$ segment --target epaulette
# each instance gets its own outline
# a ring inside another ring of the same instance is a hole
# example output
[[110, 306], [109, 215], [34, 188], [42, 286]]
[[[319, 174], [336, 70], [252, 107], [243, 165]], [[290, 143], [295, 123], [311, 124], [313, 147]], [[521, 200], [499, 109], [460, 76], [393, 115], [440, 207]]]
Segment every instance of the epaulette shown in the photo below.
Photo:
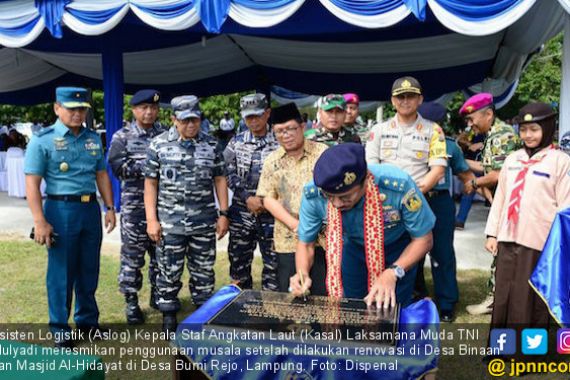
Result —
[[388, 190], [400, 192], [404, 192], [406, 187], [406, 180], [405, 178], [401, 178], [390, 176], [381, 176], [381, 179], [379, 183], [379, 187]]
[[44, 127], [38, 130], [33, 134], [39, 137], [54, 131], [54, 126], [49, 126], [51, 127]]
[[311, 199], [317, 197], [319, 194], [319, 188], [313, 183], [309, 183], [304, 186], [304, 192], [305, 196], [307, 199]]

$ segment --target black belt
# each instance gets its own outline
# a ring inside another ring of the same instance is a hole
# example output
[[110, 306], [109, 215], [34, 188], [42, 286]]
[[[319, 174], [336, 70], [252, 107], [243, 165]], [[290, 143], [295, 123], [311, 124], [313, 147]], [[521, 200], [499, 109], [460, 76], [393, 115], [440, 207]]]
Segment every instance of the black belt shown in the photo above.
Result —
[[432, 190], [434, 191], [429, 191], [426, 193], [427, 197], [432, 198], [446, 193], [449, 194], [449, 191], [447, 190]]
[[88, 203], [94, 201], [96, 201], [97, 198], [95, 193], [90, 193], [92, 194], [78, 195], [52, 195], [48, 194], [46, 199], [54, 200], [70, 202], [75, 202]]

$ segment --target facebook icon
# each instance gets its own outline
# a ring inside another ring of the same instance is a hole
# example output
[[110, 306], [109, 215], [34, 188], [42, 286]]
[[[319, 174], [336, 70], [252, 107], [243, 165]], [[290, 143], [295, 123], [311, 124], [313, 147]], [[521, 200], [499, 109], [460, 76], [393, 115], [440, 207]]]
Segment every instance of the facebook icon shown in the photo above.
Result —
[[490, 346], [494, 353], [498, 355], [511, 355], [516, 353], [516, 333], [514, 329], [492, 329], [490, 337]]

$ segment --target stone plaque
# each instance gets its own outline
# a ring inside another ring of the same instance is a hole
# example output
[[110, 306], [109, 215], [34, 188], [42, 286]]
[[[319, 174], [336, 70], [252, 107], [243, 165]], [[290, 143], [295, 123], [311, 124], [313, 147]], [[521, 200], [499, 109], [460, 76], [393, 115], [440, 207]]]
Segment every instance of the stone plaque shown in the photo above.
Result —
[[338, 299], [323, 296], [295, 297], [289, 293], [269, 292], [250, 290], [244, 290], [239, 295], [220, 311], [203, 327], [219, 328], [235, 328], [264, 331], [283, 332], [306, 330], [316, 333], [306, 335], [322, 337], [322, 333], [334, 331], [335, 339], [348, 341], [357, 336], [369, 335], [375, 337], [370, 342], [394, 345], [397, 341], [393, 338], [397, 335], [400, 306], [394, 308], [382, 309], [367, 306], [363, 300], [346, 298]]

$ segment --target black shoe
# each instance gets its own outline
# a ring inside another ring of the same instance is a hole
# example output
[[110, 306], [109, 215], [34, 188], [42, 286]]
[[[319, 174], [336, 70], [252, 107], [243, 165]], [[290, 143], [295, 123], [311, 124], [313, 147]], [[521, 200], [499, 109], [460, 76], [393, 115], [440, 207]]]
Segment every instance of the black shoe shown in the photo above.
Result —
[[151, 294], [149, 302], [149, 306], [152, 308], [156, 310], [159, 310], [157, 302], [158, 300], [158, 295], [155, 287], [151, 289]]
[[132, 325], [136, 325], [144, 323], [144, 316], [138, 304], [138, 298], [137, 294], [125, 294], [126, 306], [125, 312], [126, 316], [127, 324]]
[[455, 318], [453, 310], [441, 310], [440, 313], [440, 321], [443, 322], [449, 323], [453, 322]]
[[162, 331], [167, 334], [169, 335], [176, 332], [177, 326], [177, 322], [176, 313], [174, 312], [164, 312], [163, 314], [163, 318]]
[[466, 223], [462, 222], [456, 221], [455, 224], [455, 229], [458, 230], [464, 230], [465, 224]]

